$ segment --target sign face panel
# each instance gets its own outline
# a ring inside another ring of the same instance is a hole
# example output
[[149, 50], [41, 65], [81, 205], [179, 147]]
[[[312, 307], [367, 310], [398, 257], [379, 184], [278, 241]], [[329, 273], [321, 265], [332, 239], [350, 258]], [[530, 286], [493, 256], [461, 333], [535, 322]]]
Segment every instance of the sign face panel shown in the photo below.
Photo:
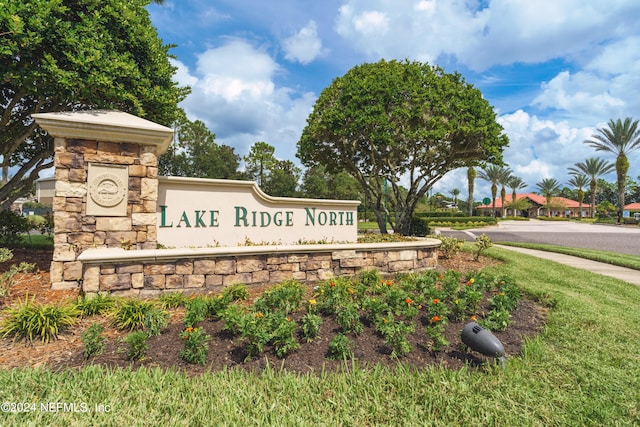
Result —
[[157, 237], [158, 243], [170, 247], [235, 246], [245, 244], [287, 244], [325, 242], [355, 242], [357, 238], [357, 208], [360, 201], [346, 201], [271, 197], [263, 193], [254, 182], [210, 179], [159, 177], [158, 186]]
[[88, 163], [88, 190], [86, 210], [86, 215], [107, 216], [127, 216], [128, 189], [128, 167], [124, 165], [100, 164]]
[[482, 201], [484, 205], [489, 205], [487, 204], [491, 203], [491, 199], [487, 197], [483, 198], [483, 201]]

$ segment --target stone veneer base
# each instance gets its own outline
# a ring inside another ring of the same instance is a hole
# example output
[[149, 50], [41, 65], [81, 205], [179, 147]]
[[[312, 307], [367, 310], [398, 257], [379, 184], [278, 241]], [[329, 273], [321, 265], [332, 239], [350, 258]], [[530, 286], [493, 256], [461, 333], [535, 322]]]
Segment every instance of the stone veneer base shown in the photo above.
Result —
[[256, 246], [234, 247], [126, 250], [117, 248], [87, 249], [77, 258], [82, 264], [82, 290], [87, 295], [106, 292], [122, 296], [152, 297], [164, 292], [176, 292], [195, 293], [218, 292], [226, 286], [239, 283], [254, 286], [279, 283], [284, 280], [293, 279], [301, 283], [313, 283], [333, 277], [354, 275], [364, 270], [374, 269], [383, 274], [393, 274], [403, 272], [417, 272], [435, 268], [437, 264], [437, 250], [441, 241], [434, 239], [422, 239], [410, 242], [363, 244], [359, 243], [279, 246]]

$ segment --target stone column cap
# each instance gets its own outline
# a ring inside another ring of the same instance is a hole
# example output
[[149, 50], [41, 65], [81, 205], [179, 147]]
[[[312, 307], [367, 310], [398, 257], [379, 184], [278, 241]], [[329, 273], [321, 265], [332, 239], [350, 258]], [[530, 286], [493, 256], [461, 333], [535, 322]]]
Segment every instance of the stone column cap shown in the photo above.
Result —
[[133, 143], [143, 145], [156, 145], [158, 155], [165, 153], [174, 134], [173, 129], [161, 125], [139, 117], [117, 110], [88, 110], [80, 111], [42, 113], [31, 114], [38, 125], [54, 137], [103, 141], [122, 143]]

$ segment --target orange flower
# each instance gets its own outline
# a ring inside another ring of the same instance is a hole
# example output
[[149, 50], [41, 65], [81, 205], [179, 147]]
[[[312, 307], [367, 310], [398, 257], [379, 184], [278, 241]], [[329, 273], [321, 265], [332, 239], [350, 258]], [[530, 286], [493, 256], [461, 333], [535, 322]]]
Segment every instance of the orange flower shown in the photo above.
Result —
[[431, 319], [432, 324], [433, 323], [436, 323], [440, 321], [442, 319], [438, 316], [433, 316]]
[[335, 282], [330, 282], [330, 286], [333, 287], [337, 286], [336, 285]]
[[347, 290], [349, 294], [353, 294], [354, 292], [355, 291], [351, 288], [348, 288]]
[[260, 318], [264, 317], [264, 316], [262, 312], [258, 312], [253, 316], [256, 318]]
[[477, 316], [476, 315], [472, 315], [470, 318], [471, 321], [475, 321], [477, 320]]
[[433, 304], [437, 304], [441, 301], [440, 300], [436, 298], [437, 299], [433, 299]]
[[185, 331], [185, 332], [190, 333], [194, 330], [193, 329], [192, 327], [187, 327]]
[[405, 301], [408, 305], [410, 305], [414, 302], [409, 298], [406, 298]]

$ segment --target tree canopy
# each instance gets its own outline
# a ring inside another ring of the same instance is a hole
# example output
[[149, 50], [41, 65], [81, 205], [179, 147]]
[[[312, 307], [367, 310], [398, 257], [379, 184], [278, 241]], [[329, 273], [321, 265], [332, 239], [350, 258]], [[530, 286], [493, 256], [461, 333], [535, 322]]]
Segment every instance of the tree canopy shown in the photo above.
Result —
[[[502, 152], [508, 141], [496, 119], [495, 111], [478, 90], [467, 83], [459, 73], [450, 74], [438, 67], [419, 62], [383, 61], [355, 66], [343, 76], [335, 79], [321, 94], [315, 105], [299, 142], [297, 155], [305, 166], [323, 164], [329, 173], [346, 171], [359, 181], [372, 206], [382, 232], [386, 232], [386, 219], [390, 220], [395, 231], [405, 234], [410, 231], [411, 216], [418, 202], [431, 186], [451, 170], [476, 164], [480, 160], [499, 164], [502, 160]], [[401, 191], [401, 179], [406, 191]], [[392, 210], [395, 217], [387, 217]]]
[[218, 145], [215, 141], [215, 134], [209, 131], [204, 122], [197, 120], [195, 122], [185, 121], [177, 128], [177, 141], [171, 144], [167, 152], [159, 160], [160, 174], [165, 175], [205, 178], [236, 179], [240, 177], [238, 170], [240, 160], [240, 156], [236, 154], [234, 148], [226, 145]]
[[6, 208], [18, 197], [24, 194], [42, 170], [51, 166], [52, 139], [39, 129], [31, 117], [33, 113], [82, 110], [104, 108], [121, 110], [164, 125], [171, 125], [183, 114], [177, 105], [188, 93], [188, 89], [179, 87], [172, 79], [175, 69], [169, 62], [169, 46], [162, 44], [145, 8], [150, 0], [48, 0], [14, 1], [0, 0], [0, 146], [1, 166], [17, 167], [17, 171], [9, 182], [0, 189], [0, 208]]

